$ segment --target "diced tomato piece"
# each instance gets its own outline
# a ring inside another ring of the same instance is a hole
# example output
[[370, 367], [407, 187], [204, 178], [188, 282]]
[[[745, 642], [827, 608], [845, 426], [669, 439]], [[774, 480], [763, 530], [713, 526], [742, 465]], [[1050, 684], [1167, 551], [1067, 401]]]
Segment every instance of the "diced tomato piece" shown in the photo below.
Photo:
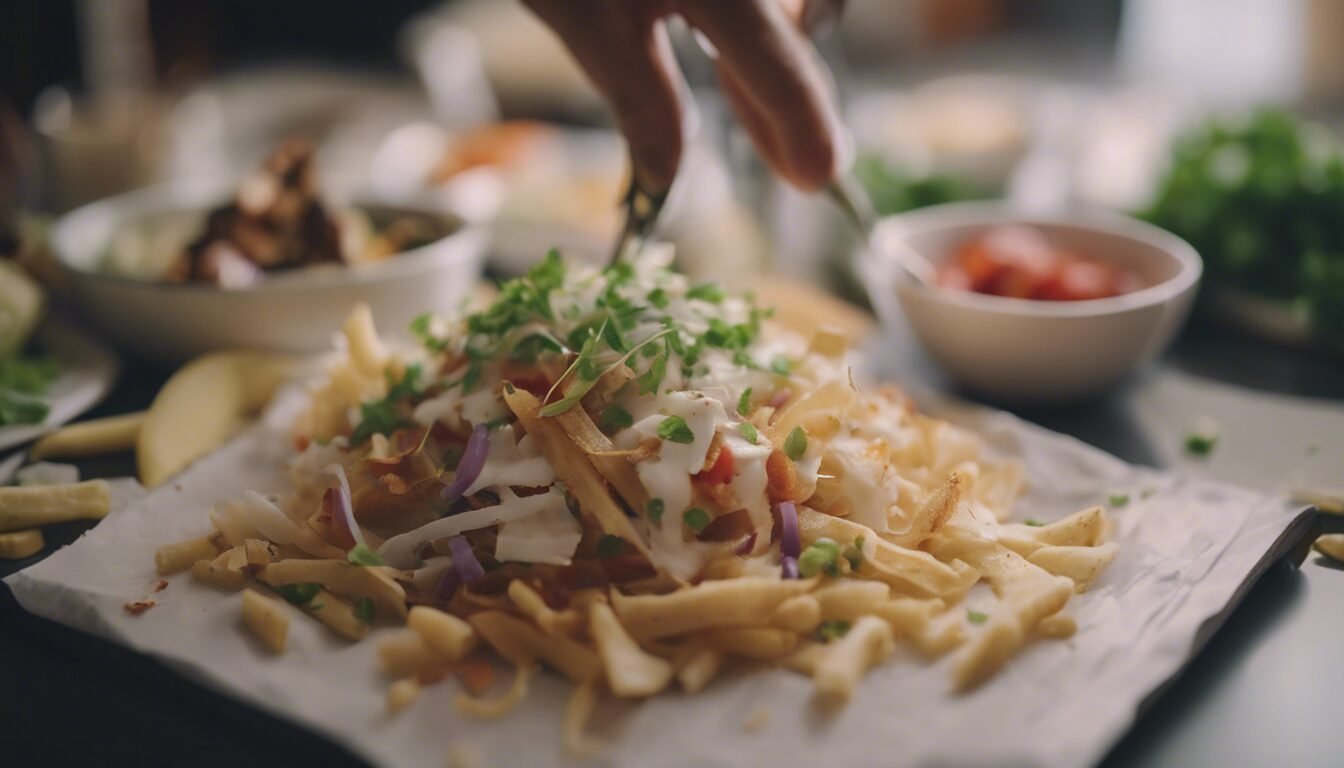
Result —
[[701, 471], [696, 476], [701, 482], [712, 485], [726, 484], [732, 481], [734, 473], [735, 463], [734, 457], [729, 447], [725, 445], [720, 448], [716, 458], [710, 467]]

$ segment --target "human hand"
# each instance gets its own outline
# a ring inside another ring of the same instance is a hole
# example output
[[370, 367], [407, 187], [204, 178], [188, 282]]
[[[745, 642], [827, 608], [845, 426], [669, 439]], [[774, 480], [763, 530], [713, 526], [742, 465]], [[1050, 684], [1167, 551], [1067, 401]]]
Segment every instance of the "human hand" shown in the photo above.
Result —
[[829, 183], [834, 175], [839, 145], [838, 121], [811, 45], [800, 29], [824, 15], [817, 9], [838, 10], [842, 1], [761, 0], [523, 0], [539, 17], [555, 30], [614, 109], [621, 130], [630, 145], [635, 183], [644, 191], [655, 195], [667, 192], [677, 172], [683, 145], [683, 107], [678, 86], [681, 78], [667, 38], [664, 18], [678, 13], [718, 50], [716, 69], [730, 107], [774, 172], [804, 190], [817, 190]]

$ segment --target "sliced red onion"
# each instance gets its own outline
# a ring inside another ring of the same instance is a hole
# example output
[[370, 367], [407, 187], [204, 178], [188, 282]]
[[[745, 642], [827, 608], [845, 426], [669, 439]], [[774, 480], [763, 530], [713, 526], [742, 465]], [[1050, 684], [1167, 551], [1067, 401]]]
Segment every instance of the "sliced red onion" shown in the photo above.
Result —
[[336, 481], [335, 485], [328, 491], [333, 493], [332, 503], [333, 513], [333, 522], [339, 529], [343, 529], [357, 544], [367, 545], [365, 538], [353, 514], [352, 496], [347, 476], [343, 467], [339, 464], [333, 463], [324, 468], [323, 472], [333, 476]]
[[750, 554], [754, 548], [757, 538], [757, 532], [753, 531], [745, 537], [733, 550], [735, 555], [744, 556]]
[[800, 578], [798, 567], [798, 562], [796, 558], [791, 556], [784, 556], [781, 560], [781, 574], [783, 579], [796, 579]]
[[782, 388], [773, 393], [767, 404], [771, 407], [778, 408], [788, 401], [792, 395], [791, 389], [786, 388]]
[[[434, 593], [435, 597], [441, 601], [446, 602], [450, 600], [461, 582], [461, 578], [455, 568], [449, 568], [444, 571], [435, 588]], [[456, 563], [456, 559], [454, 559], [454, 566]]]
[[795, 504], [789, 500], [778, 504], [781, 520], [781, 554], [796, 558], [801, 555], [801, 542], [798, 519]]
[[441, 490], [441, 498], [449, 503], [457, 501], [478, 478], [485, 464], [489, 449], [488, 430], [485, 424], [477, 424], [467, 442], [461, 459], [455, 471], [454, 480]]
[[462, 583], [471, 584], [482, 578], [485, 574], [484, 568], [476, 557], [466, 536], [458, 535], [450, 538], [448, 542], [454, 568]]

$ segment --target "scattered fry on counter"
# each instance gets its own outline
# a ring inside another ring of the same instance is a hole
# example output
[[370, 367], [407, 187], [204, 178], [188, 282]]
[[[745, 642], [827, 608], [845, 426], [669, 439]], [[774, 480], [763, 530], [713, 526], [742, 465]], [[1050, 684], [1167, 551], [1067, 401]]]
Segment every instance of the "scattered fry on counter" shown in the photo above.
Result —
[[59, 428], [39, 439], [34, 445], [30, 454], [31, 460], [88, 458], [126, 451], [134, 448], [146, 416], [145, 412], [132, 413], [76, 423]]
[[244, 590], [242, 596], [242, 621], [251, 634], [269, 650], [277, 654], [282, 653], [286, 650], [289, 630], [289, 612], [282, 603], [251, 588]]
[[93, 480], [72, 484], [0, 488], [0, 532], [21, 530], [38, 526], [77, 520], [97, 520], [106, 516], [110, 508], [110, 488], [104, 480]]
[[15, 560], [29, 557], [40, 551], [44, 546], [44, 538], [40, 530], [34, 528], [4, 533], [0, 533], [0, 559]]
[[1344, 534], [1329, 534], [1319, 537], [1316, 541], [1314, 546], [1321, 553], [1339, 562], [1344, 563]]

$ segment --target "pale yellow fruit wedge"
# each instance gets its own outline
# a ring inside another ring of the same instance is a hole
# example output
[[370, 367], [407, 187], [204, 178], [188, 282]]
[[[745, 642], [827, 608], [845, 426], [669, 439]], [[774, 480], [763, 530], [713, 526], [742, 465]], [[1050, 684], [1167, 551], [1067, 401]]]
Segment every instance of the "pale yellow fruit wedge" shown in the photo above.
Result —
[[296, 371], [296, 362], [290, 357], [249, 352], [222, 352], [205, 355], [190, 362], [175, 373], [159, 392], [145, 416], [137, 441], [137, 458], [140, 480], [147, 487], [157, 486], [199, 458], [221, 446], [269, 401], [276, 389]]
[[30, 452], [30, 460], [85, 458], [132, 450], [135, 446], [145, 417], [145, 412], [137, 412], [67, 425], [45, 435], [35, 443]]

